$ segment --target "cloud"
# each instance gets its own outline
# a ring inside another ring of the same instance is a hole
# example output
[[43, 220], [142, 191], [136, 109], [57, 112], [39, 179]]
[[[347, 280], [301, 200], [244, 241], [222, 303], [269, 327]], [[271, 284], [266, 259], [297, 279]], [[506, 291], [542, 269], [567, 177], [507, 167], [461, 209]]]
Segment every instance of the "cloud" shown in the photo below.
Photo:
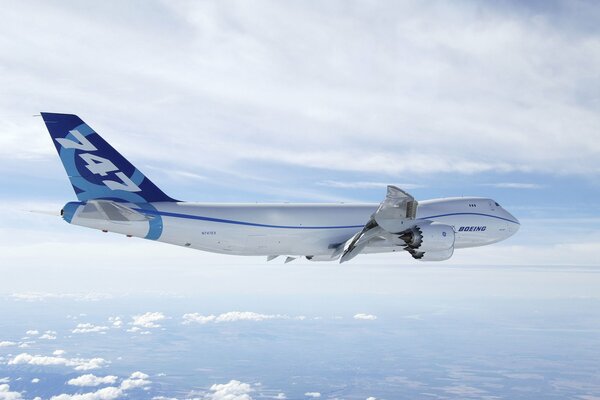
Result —
[[76, 326], [77, 327], [70, 332], [75, 333], [87, 333], [98, 332], [102, 333], [107, 330], [110, 329], [106, 326], [102, 326], [94, 325], [90, 323], [81, 323]]
[[182, 316], [183, 321], [183, 324], [198, 323], [203, 324], [215, 321], [216, 317], [215, 315], [211, 315], [205, 316], [198, 313], [187, 313]]
[[382, 182], [358, 181], [352, 181], [346, 182], [342, 181], [324, 180], [326, 181], [317, 182], [317, 185], [335, 188], [348, 189], [372, 189], [385, 188], [389, 185], [392, 185], [408, 190], [424, 187], [422, 185], [411, 183], [404, 183]]
[[0, 378], [0, 384], [3, 383], [8, 383], [10, 382], [10, 378], [8, 377], [2, 377], [4, 378]]
[[0, 384], [0, 400], [18, 400], [22, 399], [22, 396], [20, 392], [10, 391], [10, 386], [7, 384]]
[[[123, 380], [119, 387], [111, 386], [103, 388], [93, 392], [78, 394], [62, 394], [52, 397], [51, 400], [114, 400], [126, 395], [125, 391], [147, 386], [152, 383], [147, 379], [148, 375], [138, 371], [131, 374], [129, 378]], [[84, 387], [97, 386], [103, 384], [113, 384], [117, 381], [117, 376], [111, 376], [99, 377], [92, 374], [86, 374], [72, 379], [68, 381], [69, 385]]]
[[207, 399], [214, 400], [252, 400], [250, 394], [254, 391], [250, 385], [246, 383], [243, 383], [237, 380], [232, 380], [225, 384], [213, 384], [210, 388], [211, 393], [207, 394]]
[[211, 315], [206, 316], [196, 313], [183, 314], [183, 324], [198, 323], [203, 324], [211, 322], [219, 323], [243, 321], [259, 321], [279, 319], [290, 319], [290, 316], [279, 314], [264, 314], [253, 312], [249, 312], [232, 311], [217, 315], [219, 316]]
[[38, 378], [33, 378], [31, 381], [31, 383], [39, 383], [40, 381], [40, 379]]
[[[468, 1], [449, 8], [444, 2], [399, 2], [389, 6], [369, 2], [352, 8], [339, 4], [305, 3], [297, 6], [276, 2], [257, 9], [200, 2], [166, 2], [153, 5], [170, 20], [138, 19], [122, 12], [120, 19], [109, 18], [121, 10], [98, 5], [94, 12], [66, 6], [37, 5], [40, 16], [33, 15], [27, 2], [8, 9], [3, 34], [16, 39], [0, 45], [0, 54], [12, 54], [0, 78], [3, 94], [0, 98], [8, 115], [30, 115], [29, 106], [9, 100], [37, 93], [39, 103], [73, 109], [72, 99], [81, 99], [77, 106], [107, 130], [129, 133], [118, 140], [149, 164], [172, 156], [167, 144], [178, 156], [172, 169], [184, 171], [231, 170], [248, 160], [265, 160], [281, 164], [386, 173], [402, 171], [415, 173], [492, 171], [497, 167], [547, 173], [597, 173], [600, 166], [598, 136], [597, 94], [594, 71], [600, 70], [597, 30], [573, 27], [580, 20], [597, 18], [594, 13], [574, 20], [568, 12], [581, 5], [564, 4], [560, 24], [552, 11], [493, 5], [483, 10]], [[46, 140], [30, 133], [39, 130], [39, 120], [7, 118], [0, 123], [0, 158], [8, 165], [15, 159], [44, 159], [53, 156]], [[65, 21], [76, 21], [76, 34], [55, 32], [39, 42], [46, 24], [63, 25]], [[76, 64], [52, 53], [58, 45], [79, 56]], [[167, 106], [178, 112], [156, 118], [156, 109]], [[513, 56], [510, 61], [493, 59], [500, 50]], [[97, 40], [94, 53], [85, 46], [89, 37]], [[38, 54], [44, 61], [43, 72], [33, 61]], [[111, 85], [102, 72], [111, 67]], [[270, 26], [263, 26], [263, 15], [270, 15]], [[117, 93], [119, 101], [115, 102], [114, 87], [127, 87]], [[145, 131], [150, 139], [141, 143], [139, 136]], [[193, 113], [196, 109], [211, 109], [211, 113]], [[22, 137], [30, 137], [30, 144], [24, 148]], [[57, 80], [44, 79], [49, 70]], [[148, 86], [153, 89], [151, 98], [146, 95]], [[124, 60], [117, 65], [109, 61], [115, 59]], [[189, 40], [181, 41], [182, 31]]]
[[279, 392], [281, 393], [279, 393], [274, 397], [273, 397], [274, 399], [283, 400], [287, 399], [287, 396], [283, 393]]
[[42, 366], [59, 365], [73, 367], [75, 370], [82, 371], [101, 368], [105, 366], [108, 362], [101, 358], [93, 358], [89, 359], [79, 358], [72, 358], [70, 359], [58, 356], [49, 356], [31, 355], [27, 353], [22, 353], [9, 360], [8, 364], [11, 365], [25, 364]]
[[27, 333], [26, 334], [30, 336], [32, 336], [39, 335], [39, 331], [37, 330], [29, 330], [25, 332]]
[[136, 326], [140, 326], [146, 328], [157, 328], [161, 326], [155, 322], [163, 320], [166, 318], [164, 314], [160, 312], [146, 312], [146, 313], [139, 315], [132, 316], [133, 320], [132, 324]]
[[150, 377], [146, 374], [138, 371], [133, 373], [128, 379], [123, 380], [120, 387], [124, 390], [128, 390], [132, 389], [146, 386], [151, 384], [151, 382], [148, 378]]
[[357, 314], [355, 314], [353, 318], [356, 320], [376, 320], [377, 318], [377, 316], [371, 314], [359, 313]]
[[319, 398], [321, 397], [321, 393], [319, 392], [306, 392], [304, 395], [308, 397], [315, 398]]
[[118, 328], [120, 328], [123, 324], [121, 317], [116, 316], [118, 317], [109, 317], [109, 322], [111, 322], [113, 327]]
[[0, 347], [4, 347], [15, 346], [17, 344], [16, 342], [8, 341], [0, 341]]
[[471, 386], [462, 383], [458, 383], [451, 386], [442, 387], [441, 389], [445, 392], [452, 395], [459, 396], [462, 398], [482, 398], [488, 391]]
[[66, 352], [63, 350], [59, 349], [52, 352], [54, 353], [51, 353], [55, 356], [61, 356], [65, 354]]
[[57, 299], [70, 299], [78, 301], [96, 301], [105, 300], [111, 298], [112, 296], [108, 294], [91, 292], [87, 293], [61, 293], [39, 292], [23, 292], [21, 293], [14, 293], [10, 296], [13, 300], [33, 302]]
[[119, 388], [115, 387], [107, 387], [98, 390], [94, 392], [90, 392], [81, 394], [62, 394], [51, 397], [51, 400], [114, 400], [120, 398], [123, 394], [123, 390]]
[[499, 183], [494, 183], [484, 184], [484, 186], [497, 187], [495, 188], [517, 189], [540, 189], [544, 188], [544, 185], [539, 184], [535, 183], [530, 183], [510, 182], [503, 182]]
[[160, 173], [166, 175], [172, 179], [180, 180], [181, 181], [197, 180], [203, 181], [208, 179], [207, 177], [193, 172], [173, 169], [159, 168], [155, 167], [151, 165], [146, 165], [143, 169], [154, 170]]
[[289, 319], [289, 317], [285, 315], [275, 314], [262, 314], [254, 312], [243, 312], [233, 311], [225, 313], [219, 315], [215, 320], [216, 323], [223, 322], [248, 321], [260, 321], [274, 319]]
[[146, 374], [139, 371], [133, 372], [130, 376], [131, 379], [148, 379], [149, 377], [150, 376]]
[[69, 385], [84, 387], [93, 386], [98, 386], [104, 384], [113, 384], [117, 381], [117, 376], [111, 375], [100, 377], [96, 376], [92, 374], [86, 374], [78, 377], [70, 379], [67, 383]]
[[50, 333], [47, 332], [40, 336], [39, 335], [39, 339], [52, 340], [54, 340], [58, 337], [54, 334]]

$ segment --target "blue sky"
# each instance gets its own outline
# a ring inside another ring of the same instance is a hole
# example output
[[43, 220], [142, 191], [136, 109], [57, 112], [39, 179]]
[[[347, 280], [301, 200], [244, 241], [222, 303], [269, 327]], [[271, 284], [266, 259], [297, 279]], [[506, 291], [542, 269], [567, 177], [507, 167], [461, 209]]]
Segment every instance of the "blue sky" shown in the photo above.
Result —
[[[401, 390], [410, 399], [427, 390], [441, 398], [532, 398], [523, 386], [549, 397], [592, 396], [600, 386], [590, 372], [598, 362], [598, 258], [600, 243], [600, 7], [593, 1], [478, 2], [216, 1], [0, 1], [0, 186], [0, 344], [0, 388], [0, 400], [89, 393], [86, 398], [161, 397], [249, 400], [253, 398], [308, 398], [389, 399]], [[75, 197], [41, 118], [32, 116], [40, 111], [76, 113], [170, 195], [183, 200], [219, 202], [380, 202], [387, 184], [396, 184], [422, 199], [468, 195], [493, 197], [523, 223], [519, 232], [505, 243], [457, 251], [450, 261], [425, 265], [404, 254], [361, 256], [346, 264], [265, 263], [264, 259], [217, 255], [70, 226], [57, 217], [30, 213], [26, 210], [57, 210]], [[108, 361], [93, 373], [114, 378], [91, 388], [67, 383], [84, 373], [76, 368], [96, 356]], [[216, 319], [230, 312], [249, 312], [248, 324], [217, 325]], [[291, 352], [266, 369], [262, 355], [289, 348]], [[107, 328], [100, 332], [73, 333], [79, 323]], [[314, 372], [287, 381], [287, 371], [308, 367]], [[135, 319], [143, 315], [158, 316], [153, 327]], [[336, 350], [348, 356], [344, 368], [338, 369]], [[198, 325], [185, 324], [184, 314], [195, 314]], [[257, 315], [278, 316], [252, 325]], [[148, 338], [130, 328], [150, 328]], [[339, 382], [355, 382], [336, 393]], [[160, 361], [149, 357], [162, 348]]]
[[[0, 112], [0, 166], [5, 218], [4, 235], [13, 236], [13, 228], [26, 229], [32, 219], [15, 215], [24, 202], [58, 207], [74, 197], [41, 120], [31, 116], [40, 111], [77, 113], [173, 197], [194, 201], [381, 201], [386, 183], [394, 183], [409, 190], [419, 199], [448, 196], [477, 195], [493, 197], [523, 221], [522, 231], [508, 242], [458, 260], [482, 263], [521, 263], [594, 264], [599, 245], [600, 113], [598, 7], [592, 2], [510, 2], [495, 6], [466, 1], [450, 5], [443, 2], [364, 3], [192, 2], [15, 2], [5, 7], [5, 21], [0, 31]], [[47, 222], [49, 233], [60, 228]], [[519, 257], [501, 257], [509, 251]]]

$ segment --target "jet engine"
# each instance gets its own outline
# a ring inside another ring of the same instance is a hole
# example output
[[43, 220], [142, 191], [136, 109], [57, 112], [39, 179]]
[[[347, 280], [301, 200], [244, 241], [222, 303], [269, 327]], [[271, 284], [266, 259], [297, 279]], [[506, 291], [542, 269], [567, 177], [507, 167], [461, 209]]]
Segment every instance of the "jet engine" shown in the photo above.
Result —
[[420, 261], [444, 261], [452, 257], [454, 251], [454, 247], [451, 247], [450, 249], [442, 251], [438, 251], [434, 252], [430, 251], [426, 252], [420, 252], [410, 251], [412, 256], [416, 259]]
[[405, 244], [405, 249], [416, 259], [424, 261], [442, 261], [451, 257], [454, 250], [455, 233], [453, 228], [449, 225], [430, 223], [425, 224], [420, 224], [400, 234], [399, 237]]

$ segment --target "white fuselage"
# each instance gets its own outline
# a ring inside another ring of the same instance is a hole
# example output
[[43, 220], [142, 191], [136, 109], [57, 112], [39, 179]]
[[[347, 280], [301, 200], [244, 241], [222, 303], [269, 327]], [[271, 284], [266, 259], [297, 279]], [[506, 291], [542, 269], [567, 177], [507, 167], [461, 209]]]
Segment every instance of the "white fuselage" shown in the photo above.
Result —
[[[331, 255], [335, 246], [345, 242], [362, 229], [373, 213], [377, 210], [378, 204], [218, 204], [175, 202], [149, 203], [146, 207], [131, 203], [130, 207], [152, 218], [152, 221], [126, 222], [102, 221], [86, 218], [82, 213], [83, 205], [74, 206], [68, 222], [78, 225], [157, 240], [163, 242], [211, 252], [240, 255], [278, 255], [323, 256]], [[503, 240], [513, 235], [519, 228], [518, 220], [492, 200], [483, 198], [446, 198], [418, 202], [417, 220], [427, 220], [452, 226], [455, 232], [455, 248], [482, 246]], [[385, 244], [364, 249], [368, 253], [390, 252], [401, 250], [397, 244]]]

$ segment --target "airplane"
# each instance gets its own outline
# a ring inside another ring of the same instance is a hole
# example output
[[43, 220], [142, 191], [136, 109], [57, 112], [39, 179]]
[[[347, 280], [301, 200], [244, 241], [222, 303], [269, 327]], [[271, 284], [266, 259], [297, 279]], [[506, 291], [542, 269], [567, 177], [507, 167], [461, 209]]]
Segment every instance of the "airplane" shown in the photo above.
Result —
[[419, 261], [441, 261], [449, 259], [456, 249], [488, 245], [507, 239], [518, 231], [521, 223], [493, 199], [477, 197], [444, 198], [420, 201], [400, 188], [389, 185], [385, 199], [379, 204], [364, 203], [354, 204], [336, 203], [332, 204], [304, 203], [298, 204], [196, 203], [179, 201], [167, 195], [76, 115], [42, 112], [42, 116], [78, 199], [65, 205], [61, 211], [62, 218], [70, 224], [217, 253], [247, 256], [267, 256], [267, 262], [284, 255], [286, 263], [302, 257], [312, 261], [349, 261], [359, 254], [406, 252]]

